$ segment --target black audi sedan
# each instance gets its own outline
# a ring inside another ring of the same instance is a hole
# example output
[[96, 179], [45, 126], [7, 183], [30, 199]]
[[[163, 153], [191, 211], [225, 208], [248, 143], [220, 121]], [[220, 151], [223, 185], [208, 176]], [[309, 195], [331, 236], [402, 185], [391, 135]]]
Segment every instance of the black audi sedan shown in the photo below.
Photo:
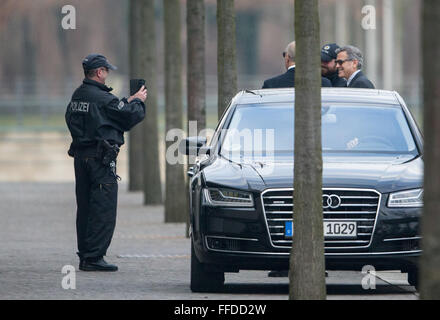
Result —
[[[190, 137], [185, 140], [187, 154], [197, 153], [197, 160], [188, 172], [190, 179], [191, 241], [191, 290], [200, 292], [218, 289], [224, 284], [224, 272], [238, 272], [242, 270], [287, 270], [295, 223], [292, 219], [294, 204], [292, 199], [294, 163], [294, 89], [242, 91], [236, 95], [223, 115], [208, 145], [204, 137]], [[400, 270], [408, 275], [408, 282], [417, 287], [418, 258], [421, 254], [419, 222], [423, 205], [423, 138], [411, 113], [398, 93], [389, 91], [343, 88], [322, 89], [323, 214], [326, 270], [361, 270], [365, 266], [372, 266], [377, 270]]]

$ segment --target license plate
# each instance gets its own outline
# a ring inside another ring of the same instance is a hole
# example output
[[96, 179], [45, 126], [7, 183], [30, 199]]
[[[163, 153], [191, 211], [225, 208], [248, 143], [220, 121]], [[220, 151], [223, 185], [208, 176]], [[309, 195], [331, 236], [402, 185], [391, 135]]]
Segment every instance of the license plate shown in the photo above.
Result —
[[[357, 235], [357, 222], [335, 221], [324, 221], [324, 238], [355, 238]], [[285, 224], [285, 237], [293, 237], [293, 222], [288, 220]]]
[[324, 237], [329, 238], [355, 238], [357, 235], [357, 222], [335, 221], [330, 222], [326, 221], [324, 223]]

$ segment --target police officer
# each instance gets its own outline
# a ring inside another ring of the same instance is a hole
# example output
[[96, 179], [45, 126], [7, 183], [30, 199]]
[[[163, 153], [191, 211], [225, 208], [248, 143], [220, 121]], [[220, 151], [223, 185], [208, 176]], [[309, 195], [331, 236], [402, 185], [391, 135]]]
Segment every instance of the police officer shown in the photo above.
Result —
[[147, 95], [147, 90], [143, 86], [135, 95], [120, 100], [109, 92], [113, 89], [107, 86], [105, 82], [110, 70], [117, 69], [104, 56], [97, 54], [90, 54], [82, 61], [85, 77], [81, 86], [75, 90], [66, 111], [65, 118], [67, 125], [72, 137], [72, 141], [68, 154], [74, 158], [76, 189], [77, 215], [76, 219], [78, 255], [80, 259], [79, 269], [85, 271], [118, 271], [117, 266], [108, 263], [103, 259], [110, 244], [115, 228], [118, 190], [116, 168], [116, 159], [120, 146], [124, 144], [124, 133], [143, 120], [145, 116], [145, 102]]
[[337, 56], [336, 51], [339, 47], [336, 43], [330, 43], [332, 44], [327, 44], [322, 47], [321, 54], [321, 66], [322, 76], [325, 77], [331, 81], [333, 87], [347, 87], [347, 81], [343, 78], [338, 77], [338, 71], [336, 65], [336, 60]]

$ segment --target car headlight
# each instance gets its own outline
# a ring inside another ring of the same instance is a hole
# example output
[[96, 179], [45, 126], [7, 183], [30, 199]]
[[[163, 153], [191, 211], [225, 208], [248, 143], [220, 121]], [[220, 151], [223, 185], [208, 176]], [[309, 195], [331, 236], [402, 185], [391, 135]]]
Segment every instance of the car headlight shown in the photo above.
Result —
[[251, 193], [235, 190], [225, 189], [209, 188], [204, 190], [204, 196], [206, 201], [209, 205], [216, 206], [222, 206], [245, 207], [253, 207], [254, 205], [253, 198]]
[[414, 190], [410, 190], [392, 193], [390, 195], [388, 203], [388, 207], [423, 207], [423, 189], [412, 189]]

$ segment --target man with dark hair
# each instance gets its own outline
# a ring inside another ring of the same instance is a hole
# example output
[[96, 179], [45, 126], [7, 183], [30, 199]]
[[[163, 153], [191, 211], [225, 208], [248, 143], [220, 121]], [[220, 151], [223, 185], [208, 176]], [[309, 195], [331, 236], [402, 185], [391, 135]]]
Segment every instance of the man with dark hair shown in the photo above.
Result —
[[347, 87], [356, 88], [366, 88], [373, 89], [375, 88], [372, 82], [362, 73], [363, 61], [363, 55], [361, 51], [357, 48], [353, 46], [346, 46], [336, 50], [337, 56], [336, 64], [338, 71], [338, 76], [347, 79]]
[[[85, 78], [91, 79], [92, 78], [96, 75], [99, 70], [99, 68], [94, 69], [88, 70], [84, 69], [84, 74]], [[109, 68], [105, 67], [103, 67], [106, 69], [107, 72]]]
[[347, 81], [343, 78], [338, 77], [338, 71], [336, 67], [336, 63], [335, 61], [337, 57], [336, 50], [340, 48], [337, 44], [333, 43], [331, 44], [327, 44], [322, 47], [321, 54], [321, 68], [322, 76], [330, 80], [333, 87], [347, 87]]
[[117, 196], [118, 190], [116, 168], [116, 160], [120, 146], [124, 144], [124, 133], [143, 120], [145, 116], [145, 102], [147, 95], [147, 91], [144, 86], [135, 94], [127, 99], [119, 99], [109, 92], [113, 89], [106, 86], [105, 82], [110, 70], [116, 69], [104, 56], [97, 54], [90, 54], [83, 61], [83, 66], [85, 77], [81, 86], [75, 90], [66, 111], [65, 118], [67, 125], [72, 137], [72, 141], [68, 154], [74, 158], [76, 189], [77, 215], [76, 219], [78, 254], [80, 260], [79, 269], [85, 271], [118, 271], [117, 266], [108, 263], [103, 259], [111, 242], [116, 222]]
[[[270, 79], [265, 80], [262, 89], [270, 88], [281, 88], [294, 87], [295, 85], [294, 80], [295, 82], [295, 66], [296, 46], [296, 42], [294, 41], [289, 43], [283, 53], [284, 64], [287, 71], [283, 74]], [[332, 87], [331, 83], [327, 78], [322, 77], [322, 87]]]

